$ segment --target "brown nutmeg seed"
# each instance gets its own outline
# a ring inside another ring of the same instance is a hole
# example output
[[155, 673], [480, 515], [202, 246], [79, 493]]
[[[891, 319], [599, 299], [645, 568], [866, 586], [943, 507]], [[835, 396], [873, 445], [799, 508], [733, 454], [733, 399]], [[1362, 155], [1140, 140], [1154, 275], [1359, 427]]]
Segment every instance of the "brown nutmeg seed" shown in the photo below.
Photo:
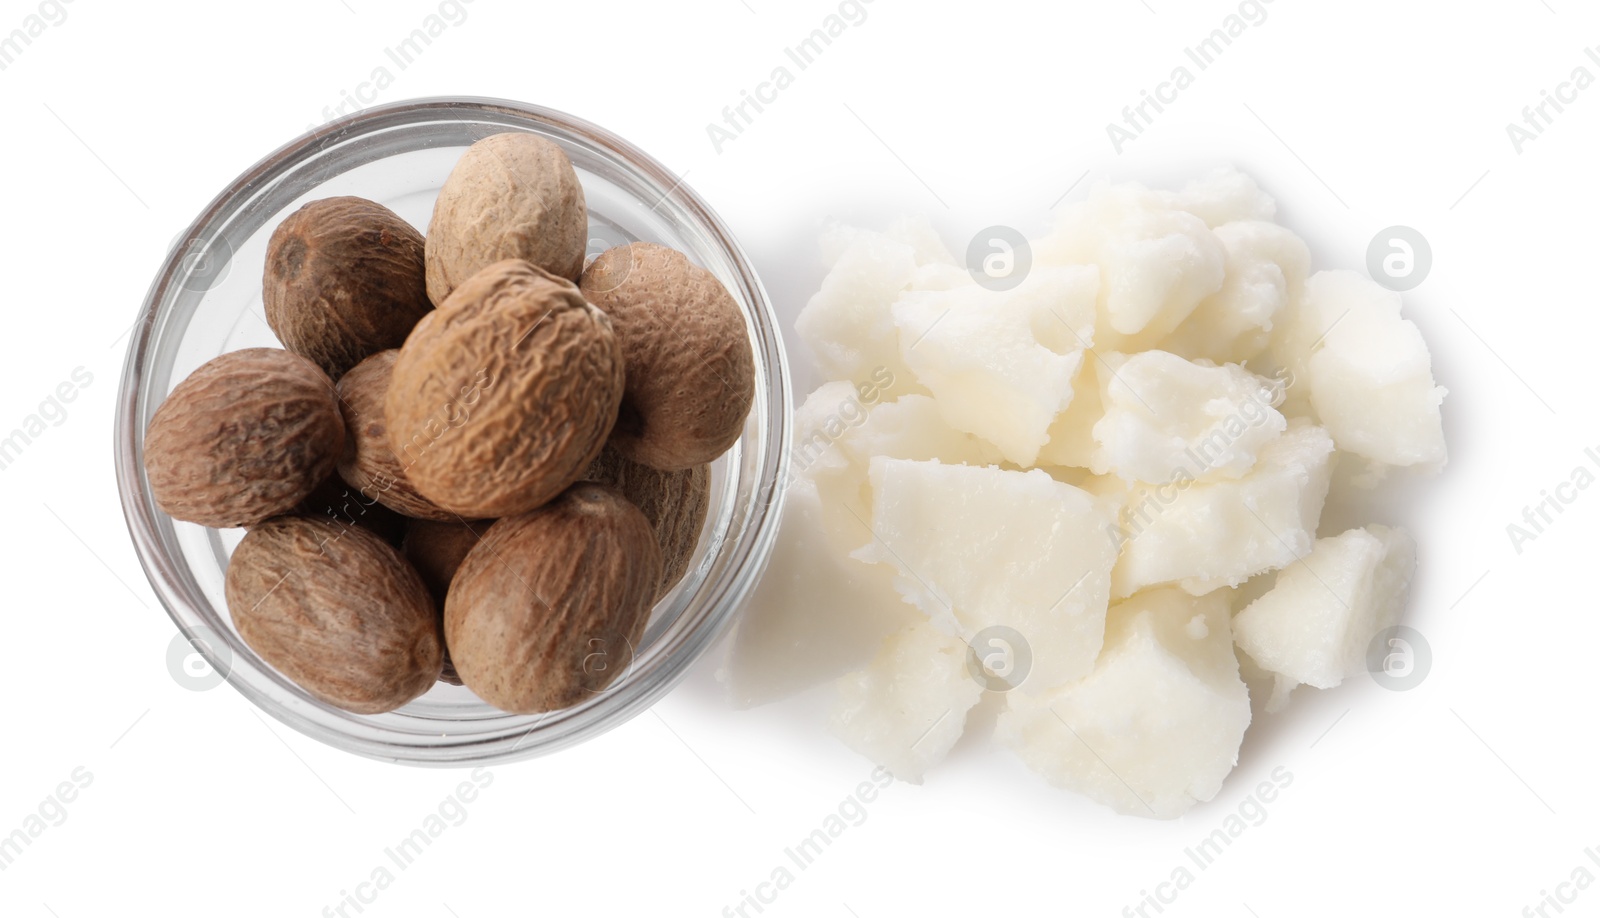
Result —
[[604, 251], [584, 272], [579, 285], [584, 296], [611, 318], [623, 349], [626, 368], [626, 389], [611, 443], [633, 460], [664, 470], [686, 469], [716, 459], [740, 437], [754, 397], [754, 362], [743, 315], [735, 299], [710, 272], [690, 262], [682, 253], [651, 243], [638, 242]]
[[340, 476], [369, 501], [374, 501], [409, 517], [434, 520], [455, 521], [459, 516], [435, 505], [413, 487], [406, 476], [405, 466], [397, 459], [389, 444], [384, 404], [399, 350], [391, 349], [371, 355], [346, 373], [336, 385], [346, 431], [346, 444], [337, 466]]
[[584, 300], [573, 284], [518, 260], [492, 264], [454, 292], [444, 305], [423, 319], [407, 340], [394, 364], [385, 406], [390, 446], [413, 486], [436, 505], [468, 519], [496, 518], [526, 512], [552, 499], [581, 475], [601, 450], [615, 420], [624, 385], [621, 348], [606, 316]]
[[663, 471], [635, 462], [608, 445], [584, 475], [585, 479], [614, 487], [643, 512], [652, 526], [663, 554], [663, 574], [654, 601], [658, 601], [682, 579], [690, 566], [709, 507], [710, 465], [704, 464], [678, 471]]
[[[482, 538], [494, 520], [449, 522], [415, 519], [408, 524], [402, 551], [421, 576], [442, 612], [450, 584], [466, 555]], [[439, 681], [458, 686], [463, 684], [445, 646], [443, 669]]]
[[408, 522], [402, 549], [442, 608], [449, 586], [466, 555], [476, 546], [494, 522], [490, 520], [467, 521], [455, 520], [447, 522], [422, 519], [415, 519]]
[[531, 133], [515, 132], [492, 135], [474, 143], [458, 161], [437, 196], [426, 240], [427, 293], [441, 307], [449, 295], [475, 273], [493, 263], [508, 259], [523, 259], [559, 277], [575, 281], [582, 270], [589, 228], [583, 188], [567, 155], [556, 143]]
[[225, 591], [229, 611], [242, 640], [264, 660], [313, 696], [351, 712], [370, 714], [394, 710], [426, 692], [441, 674], [442, 650], [438, 613], [419, 575], [395, 549], [367, 530], [304, 517], [286, 516], [272, 519], [251, 530], [235, 549], [226, 574]]
[[343, 447], [344, 429], [332, 382], [315, 364], [300, 356], [276, 348], [251, 348], [224, 354], [204, 364], [173, 389], [154, 414], [144, 442], [144, 463], [151, 491], [158, 506], [174, 518], [216, 528], [249, 526], [294, 508], [330, 474]]
[[646, 625], [661, 572], [661, 554], [647, 518], [617, 491], [592, 482], [581, 482], [549, 504], [532, 512], [497, 521], [460, 566], [445, 604], [445, 633], [458, 673], [468, 687], [490, 704], [512, 713], [534, 713], [572, 706], [603, 690], [630, 665]]
[[371, 353], [401, 345], [415, 323], [433, 307], [426, 293], [423, 237], [418, 231], [386, 207], [360, 197], [337, 197], [310, 202], [287, 218], [274, 231], [268, 244], [263, 289], [266, 320], [286, 348], [310, 359], [336, 380]]

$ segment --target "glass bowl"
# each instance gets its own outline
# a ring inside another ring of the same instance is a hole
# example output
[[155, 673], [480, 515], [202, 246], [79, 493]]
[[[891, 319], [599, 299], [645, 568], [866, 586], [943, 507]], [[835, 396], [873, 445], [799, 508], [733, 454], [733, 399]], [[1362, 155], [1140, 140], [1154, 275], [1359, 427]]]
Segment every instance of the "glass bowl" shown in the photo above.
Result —
[[[776, 320], [751, 264], [722, 221], [674, 174], [626, 141], [581, 119], [527, 104], [482, 98], [432, 98], [375, 107], [306, 134], [267, 156], [219, 194], [179, 239], [154, 280], [134, 326], [117, 399], [115, 458], [121, 500], [137, 554], [157, 595], [183, 634], [227, 682], [278, 721], [330, 745], [374, 759], [422, 765], [460, 766], [533, 757], [588, 739], [634, 716], [672, 688], [728, 628], [764, 566], [776, 534], [788, 452], [790, 401], [786, 360]], [[614, 245], [642, 239], [678, 249], [717, 276], [742, 306], [755, 358], [755, 400], [741, 440], [713, 465], [711, 508], [687, 577], [657, 605], [633, 662], [607, 689], [573, 708], [536, 715], [510, 715], [487, 705], [466, 689], [442, 683], [396, 712], [360, 716], [330, 706], [309, 695], [259, 659], [236, 635], [222, 592], [228, 558], [244, 531], [211, 529], [169, 518], [153, 501], [143, 467], [144, 433], [154, 412], [173, 387], [202, 363], [226, 351], [279, 344], [265, 322], [261, 288], [266, 242], [279, 221], [311, 199], [355, 194], [384, 204], [425, 231], [435, 196], [459, 156], [474, 140], [505, 131], [532, 131], [563, 146], [583, 183], [589, 211], [591, 256]]]

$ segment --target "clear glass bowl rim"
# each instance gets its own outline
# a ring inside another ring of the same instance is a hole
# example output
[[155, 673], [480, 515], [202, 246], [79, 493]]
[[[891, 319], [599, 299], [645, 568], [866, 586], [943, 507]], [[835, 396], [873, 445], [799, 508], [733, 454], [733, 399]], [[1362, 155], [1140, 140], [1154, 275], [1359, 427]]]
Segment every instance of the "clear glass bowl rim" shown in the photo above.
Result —
[[[676, 174], [624, 139], [583, 119], [529, 103], [485, 97], [452, 96], [419, 98], [369, 108], [307, 132], [273, 151], [230, 183], [202, 210], [171, 250], [149, 288], [132, 331], [117, 397], [114, 457], [121, 503], [134, 547], [151, 586], [183, 636], [247, 699], [283, 724], [334, 747], [377, 760], [415, 765], [461, 767], [533, 758], [587, 740], [641, 713], [681, 681], [692, 665], [722, 638], [763, 571], [776, 537], [789, 461], [791, 398], [788, 365], [776, 316], [749, 258], [718, 215]], [[168, 553], [159, 528], [172, 522], [155, 507], [143, 473], [143, 427], [147, 398], [166, 395], [146, 392], [146, 369], [162, 309], [168, 306], [183, 265], [183, 253], [292, 169], [348, 137], [432, 120], [468, 117], [477, 114], [509, 118], [564, 134], [600, 148], [691, 215], [728, 258], [755, 334], [756, 358], [766, 380], [756, 399], [766, 407], [765, 435], [746, 447], [757, 449], [757, 477], [748, 490], [741, 486], [735, 510], [745, 510], [743, 525], [713, 548], [713, 568], [682, 614], [654, 648], [649, 665], [581, 706], [536, 716], [530, 726], [456, 742], [413, 731], [388, 730], [326, 705], [285, 705], [261, 684], [260, 663], [240, 667], [197, 638], [210, 630], [196, 604], [211, 605], [184, 576], [184, 563]]]

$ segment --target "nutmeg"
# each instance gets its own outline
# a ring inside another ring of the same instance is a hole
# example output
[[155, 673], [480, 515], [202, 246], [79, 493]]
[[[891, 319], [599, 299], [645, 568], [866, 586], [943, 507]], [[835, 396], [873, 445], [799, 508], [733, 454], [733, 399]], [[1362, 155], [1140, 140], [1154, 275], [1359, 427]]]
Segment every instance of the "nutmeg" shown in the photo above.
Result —
[[436, 505], [416, 490], [407, 477], [405, 466], [395, 455], [389, 444], [384, 406], [398, 349], [389, 349], [369, 356], [340, 378], [336, 386], [347, 434], [345, 447], [337, 466], [340, 476], [368, 500], [381, 504], [409, 517], [434, 520], [457, 521], [457, 515]]
[[[402, 551], [423, 579], [441, 612], [448, 593], [449, 586], [466, 555], [482, 538], [494, 521], [438, 521], [414, 518], [407, 527]], [[449, 651], [446, 645], [440, 681], [459, 686], [463, 683], [454, 667]]]
[[442, 650], [439, 616], [422, 580], [398, 551], [367, 530], [304, 517], [283, 515], [253, 528], [234, 550], [226, 573], [225, 594], [232, 619], [243, 641], [264, 660], [313, 696], [354, 713], [373, 714], [395, 709], [426, 692], [441, 674]]
[[426, 240], [427, 293], [440, 306], [455, 289], [488, 265], [507, 259], [523, 259], [561, 278], [576, 280], [581, 271], [587, 243], [588, 221], [583, 188], [570, 161], [560, 145], [537, 135], [518, 131], [492, 135], [474, 143], [457, 162], [437, 196]]
[[267, 322], [287, 349], [311, 359], [335, 380], [370, 354], [400, 345], [417, 321], [433, 308], [426, 291], [423, 235], [388, 208], [363, 198], [346, 196], [311, 201], [280, 223], [269, 240], [264, 273], [263, 296]]
[[684, 577], [692, 561], [709, 507], [710, 465], [704, 464], [678, 471], [663, 471], [635, 462], [608, 445], [585, 473], [584, 478], [614, 487], [643, 512], [651, 524], [663, 556], [662, 580], [654, 598], [657, 602]]
[[497, 521], [462, 563], [451, 586], [445, 605], [445, 634], [457, 671], [467, 687], [498, 708], [515, 713], [535, 713], [571, 706], [605, 689], [629, 667], [644, 631], [661, 574], [661, 554], [647, 518], [617, 491], [591, 482], [579, 482], [552, 502], [531, 512]]
[[384, 406], [390, 447], [416, 490], [438, 506], [468, 519], [497, 518], [531, 510], [550, 500], [578, 478], [599, 453], [614, 422], [623, 390], [623, 356], [609, 319], [582, 298], [574, 284], [515, 259], [489, 266], [456, 290], [442, 307], [425, 317], [408, 338], [395, 362]]
[[414, 519], [407, 524], [402, 549], [405, 556], [413, 565], [428, 587], [431, 594], [442, 608], [449, 586], [466, 555], [474, 548], [493, 524], [493, 520], [466, 521], [462, 520], [442, 521]]
[[294, 508], [330, 474], [342, 449], [345, 432], [331, 379], [308, 359], [276, 348], [251, 348], [224, 354], [207, 362], [176, 386], [155, 412], [145, 436], [144, 461], [151, 492], [158, 506], [172, 517], [214, 528], [246, 527]]
[[623, 347], [627, 384], [611, 443], [633, 460], [664, 470], [686, 469], [716, 459], [739, 438], [754, 398], [754, 363], [743, 314], [734, 298], [712, 274], [677, 251], [651, 243], [637, 242], [602, 252], [583, 273], [580, 283], [581, 294], [610, 317]]

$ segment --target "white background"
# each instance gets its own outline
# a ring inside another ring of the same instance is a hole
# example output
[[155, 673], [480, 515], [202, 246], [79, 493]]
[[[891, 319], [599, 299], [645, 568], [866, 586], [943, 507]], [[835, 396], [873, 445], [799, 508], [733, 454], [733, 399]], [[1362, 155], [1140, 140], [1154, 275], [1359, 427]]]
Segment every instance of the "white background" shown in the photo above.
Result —
[[[1416, 227], [1433, 244], [1433, 272], [1406, 300], [1435, 353], [1453, 458], [1447, 472], [1381, 515], [1416, 530], [1423, 557], [1409, 620], [1432, 644], [1433, 670], [1418, 689], [1394, 694], [1365, 679], [1305, 697], [1249, 734], [1238, 769], [1215, 801], [1170, 824], [1123, 817], [1049, 787], [1008, 756], [966, 740], [923, 786], [893, 785], [764, 914], [882, 918], [914, 914], [1120, 915], [1160, 882], [1278, 766], [1294, 783], [1164, 914], [1201, 916], [1518, 915], [1573, 874], [1600, 840], [1600, 783], [1592, 777], [1600, 614], [1592, 597], [1600, 497], [1582, 493], [1543, 535], [1516, 552], [1505, 529], [1600, 444], [1593, 412], [1600, 89], [1589, 89], [1519, 154], [1505, 126], [1587, 60], [1583, 42], [1600, 39], [1600, 16], [1573, 0], [1475, 3], [1281, 0], [1119, 155], [1104, 130], [1235, 8], [1227, 2], [1160, 0], [952, 5], [879, 0], [719, 155], [705, 130], [836, 8], [829, 0], [563, 4], [479, 0], [403, 72], [383, 54], [440, 8], [434, 0], [144, 4], [78, 0], [0, 73], [4, 204], [0, 204], [0, 432], [17, 425], [80, 366], [93, 376], [66, 414], [1, 473], [9, 695], [0, 768], [0, 835], [15, 828], [80, 765], [94, 781], [0, 877], [0, 914], [84, 918], [154, 907], [173, 914], [318, 916], [357, 886], [466, 776], [371, 763], [310, 741], [259, 715], [229, 687], [194, 693], [171, 677], [164, 659], [175, 630], [143, 580], [119, 511], [111, 463], [112, 410], [127, 329], [170, 242], [216, 191], [388, 64], [395, 81], [375, 101], [444, 94], [498, 95], [567, 110], [621, 133], [685, 176], [744, 241], [787, 323], [820, 280], [815, 234], [829, 216], [880, 226], [901, 212], [928, 213], [956, 249], [990, 223], [1042, 231], [1056, 202], [1108, 177], [1162, 182], [1226, 161], [1251, 170], [1280, 201], [1280, 217], [1310, 239], [1317, 266], [1362, 268], [1368, 240], [1392, 223]], [[512, 914], [721, 915], [769, 875], [872, 769], [820, 730], [816, 696], [742, 713], [725, 708], [709, 660], [652, 711], [582, 748], [493, 770], [491, 783], [448, 831], [366, 909], [365, 915], [488, 918]], [[23, 24], [37, 3], [3, 0], [0, 36]], [[1596, 914], [1600, 888], [1588, 888], [1569, 913]]]

